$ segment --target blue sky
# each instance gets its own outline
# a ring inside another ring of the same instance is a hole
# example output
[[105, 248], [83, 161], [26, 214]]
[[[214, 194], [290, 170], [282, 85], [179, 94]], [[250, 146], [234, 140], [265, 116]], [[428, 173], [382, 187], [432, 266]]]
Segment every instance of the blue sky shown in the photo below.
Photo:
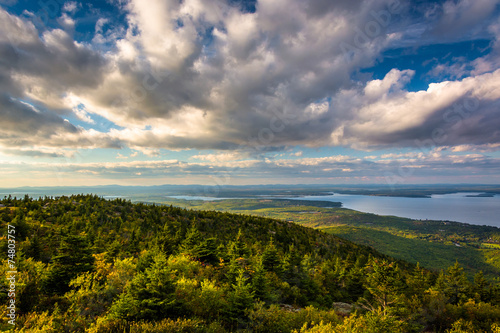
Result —
[[244, 0], [115, 0], [86, 2], [55, 0], [28, 1], [0, 0], [0, 187], [59, 185], [103, 185], [206, 184], [211, 185], [320, 183], [325, 184], [500, 183], [500, 1], [494, 0], [402, 1]]

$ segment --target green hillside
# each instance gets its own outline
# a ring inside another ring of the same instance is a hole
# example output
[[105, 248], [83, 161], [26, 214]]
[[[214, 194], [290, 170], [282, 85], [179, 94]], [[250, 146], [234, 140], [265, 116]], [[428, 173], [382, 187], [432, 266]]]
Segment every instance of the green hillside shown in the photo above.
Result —
[[180, 206], [198, 209], [211, 209], [263, 216], [293, 222], [302, 225], [320, 229], [328, 233], [337, 235], [356, 243], [370, 246], [382, 253], [431, 269], [439, 270], [452, 265], [458, 260], [464, 267], [470, 279], [478, 272], [482, 271], [490, 278], [500, 276], [500, 229], [495, 227], [471, 225], [446, 221], [415, 220], [393, 216], [382, 216], [335, 207], [335, 203], [320, 201], [288, 200], [232, 199], [217, 201], [198, 201], [172, 200], [170, 203]]
[[[262, 217], [209, 210], [188, 210], [171, 206], [136, 203], [118, 199], [110, 201], [92, 195], [78, 195], [69, 197], [32, 199], [28, 197], [21, 199], [6, 198], [0, 201], [0, 246], [6, 255], [1, 262], [2, 275], [16, 280], [13, 297], [9, 279], [3, 280], [0, 295], [3, 303], [1, 329], [19, 332], [378, 332], [457, 332], [474, 330], [478, 332], [497, 332], [500, 319], [500, 284], [485, 279], [480, 272], [470, 281], [458, 263], [437, 274], [405, 261], [394, 259], [371, 248], [296, 223]], [[278, 212], [264, 200], [263, 206], [244, 206], [273, 211], [277, 214], [320, 215], [317, 210], [330, 209], [317, 205], [300, 212], [282, 201]]]

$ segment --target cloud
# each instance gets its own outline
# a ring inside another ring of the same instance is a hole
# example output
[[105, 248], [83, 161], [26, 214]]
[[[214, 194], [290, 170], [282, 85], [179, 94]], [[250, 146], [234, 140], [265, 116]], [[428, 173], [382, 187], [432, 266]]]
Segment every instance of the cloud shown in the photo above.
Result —
[[[367, 15], [367, 9], [360, 13], [352, 8], [352, 4], [340, 4], [341, 12], [330, 5], [326, 13], [319, 15], [315, 3], [306, 8], [302, 2], [294, 1], [289, 5], [290, 12], [285, 16], [274, 3], [259, 1], [256, 13], [243, 13], [237, 8], [214, 1], [203, 2], [194, 0], [181, 3], [174, 1], [144, 3], [140, 1], [130, 1], [124, 6], [129, 25], [126, 36], [115, 41], [117, 48], [106, 53], [97, 53], [91, 46], [73, 41], [65, 31], [56, 29], [44, 31], [40, 39], [34, 26], [3, 11], [2, 14], [16, 31], [9, 34], [14, 41], [26, 39], [27, 43], [15, 45], [22, 51], [15, 54], [11, 68], [6, 74], [20, 89], [15, 96], [25, 97], [58, 113], [73, 111], [78, 118], [91, 123], [91, 118], [74, 104], [83, 105], [86, 113], [100, 115], [136, 134], [126, 139], [117, 133], [113, 133], [127, 144], [144, 147], [227, 149], [248, 145], [281, 147], [290, 144], [323, 140], [328, 134], [330, 119], [314, 104], [348, 82], [349, 70], [362, 63], [368, 64], [374, 59], [370, 57], [383, 47], [384, 35], [366, 45], [366, 50], [353, 64], [346, 66], [339, 42], [355, 35], [345, 28], [349, 21], [360, 24]], [[275, 132], [271, 141], [264, 144], [252, 142], [249, 137], [259, 140], [260, 131], [273, 121], [276, 111], [283, 113], [283, 107], [298, 120], [288, 124], [287, 131]], [[139, 133], [133, 127], [142, 128], [149, 125], [152, 131]], [[283, 25], [276, 25], [276, 16], [282, 17]], [[310, 15], [317, 15], [316, 23], [311, 24]], [[104, 21], [95, 26], [100, 32]], [[203, 42], [200, 36], [206, 36], [208, 42]], [[324, 122], [317, 127], [312, 122]]]
[[240, 160], [246, 157], [246, 155], [238, 152], [232, 152], [228, 153], [206, 154], [199, 154], [191, 157], [191, 159], [196, 159], [204, 161], [213, 162], [211, 163], [221, 162], [225, 162], [229, 161]]
[[491, 17], [491, 13], [495, 11], [496, 7], [500, 2], [497, 0], [478, 0], [474, 1], [466, 0], [448, 0], [439, 8], [440, 14], [438, 22], [433, 31], [433, 33], [447, 36], [452, 35], [456, 36], [465, 33], [467, 34], [480, 32], [481, 25]]
[[225, 185], [237, 183], [255, 184], [256, 180], [260, 183], [295, 182], [300, 181], [326, 183], [333, 182], [362, 181], [380, 183], [386, 182], [388, 175], [399, 176], [398, 170], [404, 169], [405, 171], [399, 182], [404, 183], [426, 182], [432, 177], [439, 177], [442, 181], [451, 176], [456, 177], [481, 177], [492, 180], [497, 179], [500, 168], [500, 160], [479, 153], [465, 154], [450, 152], [435, 151], [428, 153], [419, 153], [412, 156], [403, 154], [395, 159], [369, 160], [346, 156], [336, 157], [305, 158], [293, 161], [287, 160], [271, 160], [261, 161], [257, 160], [216, 162], [186, 162], [175, 160], [99, 162], [87, 163], [56, 163], [34, 162], [29, 164], [9, 162], [0, 164], [0, 172], [14, 173], [13, 177], [34, 172], [39, 176], [50, 178], [56, 175], [60, 183], [69, 178], [80, 183], [103, 183], [118, 179], [123, 184], [157, 184], [158, 179], [168, 179], [174, 183], [182, 183], [189, 179], [200, 184]]
[[47, 149], [28, 149], [24, 148], [22, 149], [1, 149], [1, 152], [6, 155], [17, 156], [25, 156], [39, 158], [70, 158], [74, 155], [74, 151], [61, 150]]
[[427, 75], [435, 78], [444, 78], [459, 79], [464, 77], [470, 75], [472, 67], [469, 63], [464, 60], [466, 59], [460, 59], [454, 58], [453, 60], [445, 63], [438, 63], [431, 69]]
[[25, 135], [28, 133], [34, 137], [49, 139], [52, 135], [60, 133], [69, 134], [73, 134], [78, 132], [77, 128], [54, 113], [48, 112], [42, 112], [37, 110], [31, 106], [9, 97], [4, 94], [0, 96], [0, 117], [2, 125], [0, 129], [0, 140], [13, 145], [20, 145], [15, 142], [26, 140], [32, 141]]
[[75, 13], [81, 5], [75, 1], [68, 1], [70, 2], [65, 2], [63, 6], [63, 10], [70, 13]]
[[[0, 146], [12, 148], [15, 147], [23, 148], [30, 147], [53, 148], [120, 148], [120, 143], [104, 134], [93, 130], [84, 130], [75, 126], [55, 113], [48, 111], [41, 111], [29, 104], [9, 97], [4, 94], [0, 94]], [[20, 154], [27, 155], [22, 150], [20, 150]]]
[[[100, 19], [95, 24], [94, 36], [87, 41], [76, 41], [69, 32], [56, 28], [40, 31], [30, 22], [0, 9], [0, 28], [4, 33], [0, 38], [0, 85], [6, 105], [1, 115], [7, 121], [0, 125], [1, 145], [85, 148], [130, 148], [158, 158], [161, 149], [203, 149], [234, 150], [256, 156], [267, 151], [284, 150], [291, 146], [317, 147], [335, 145], [366, 149], [385, 147], [418, 147], [417, 143], [432, 139], [432, 146], [480, 145], [500, 143], [498, 109], [500, 73], [494, 66], [493, 57], [485, 57], [475, 63], [473, 73], [454, 63], [440, 64], [434, 68], [434, 75], [449, 75], [453, 81], [432, 83], [427, 90], [412, 92], [404, 88], [416, 76], [412, 69], [392, 69], [380, 80], [372, 80], [359, 73], [361, 69], [375, 65], [382, 53], [412, 31], [416, 36], [432, 28], [434, 39], [446, 35], [445, 24], [468, 30], [486, 20], [492, 34], [498, 32], [495, 23], [485, 19], [495, 2], [484, 0], [475, 3], [463, 0], [426, 8], [430, 23], [421, 30], [418, 25], [421, 18], [411, 18], [408, 3], [401, 1], [342, 1], [262, 0], [257, 2], [255, 12], [249, 12], [223, 1], [184, 0], [148, 1], [132, 0], [118, 3], [126, 18], [126, 23]], [[478, 105], [466, 117], [452, 110], [453, 105], [473, 101]], [[103, 132], [93, 129], [93, 115], [103, 117], [115, 125]], [[201, 154], [197, 157], [207, 162], [235, 158], [232, 153], [218, 153], [211, 155]], [[80, 7], [76, 2], [67, 2], [64, 7], [66, 18]], [[63, 118], [83, 120], [90, 129], [82, 129]], [[28, 101], [41, 112], [33, 111], [19, 101]], [[349, 44], [356, 49], [348, 53], [340, 46]], [[436, 130], [445, 132], [435, 141]], [[356, 170], [347, 164], [343, 169]], [[395, 3], [400, 7], [392, 12]]]
[[332, 134], [332, 145], [346, 145], [360, 148], [381, 147], [418, 147], [426, 145], [431, 141], [431, 146], [472, 144], [477, 145], [500, 142], [499, 128], [500, 122], [497, 111], [500, 99], [500, 70], [474, 77], [470, 77], [457, 81], [448, 81], [431, 84], [426, 91], [411, 92], [404, 90], [399, 82], [408, 80], [409, 71], [391, 70], [383, 80], [369, 81], [363, 89], [343, 90], [335, 96], [333, 103], [345, 107], [335, 110], [338, 119], [342, 119]]

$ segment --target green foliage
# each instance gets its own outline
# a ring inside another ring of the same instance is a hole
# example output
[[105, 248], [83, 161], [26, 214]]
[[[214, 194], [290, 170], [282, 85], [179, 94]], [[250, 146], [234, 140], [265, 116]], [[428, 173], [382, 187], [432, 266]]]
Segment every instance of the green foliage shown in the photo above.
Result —
[[272, 305], [268, 308], [265, 307], [263, 303], [257, 303], [255, 309], [249, 313], [252, 324], [251, 328], [255, 333], [290, 332], [294, 330], [300, 329], [305, 326], [309, 327], [317, 323], [323, 322], [329, 325], [334, 325], [340, 322], [340, 320], [333, 310], [320, 310], [311, 306], [301, 309], [290, 307], [280, 307], [276, 305]]
[[258, 260], [255, 266], [255, 270], [252, 276], [251, 282], [251, 286], [255, 299], [263, 301], [270, 301], [272, 298], [272, 291], [271, 286], [268, 279], [266, 275], [266, 271], [262, 262], [262, 260]]
[[[89, 194], [69, 197], [30, 199], [7, 198], [1, 202], [8, 207], [0, 208], [0, 231], [5, 236], [6, 222], [14, 221], [28, 237], [18, 240], [19, 251], [17, 261], [19, 273], [16, 288], [19, 313], [16, 331], [27, 332], [293, 332], [441, 332], [452, 330], [498, 331], [500, 295], [500, 283], [480, 273], [476, 274], [473, 283], [469, 282], [462, 266], [457, 263], [440, 274], [381, 254], [372, 249], [323, 232], [288, 222], [259, 217], [211, 211], [192, 211], [174, 207], [129, 202], [121, 199], [108, 201]], [[5, 281], [1, 281], [0, 296], [7, 301]], [[3, 309], [0, 328], [8, 328]], [[8, 266], [3, 259], [0, 271], [4, 276]], [[0, 236], [0, 247], [5, 248], [7, 239]], [[328, 209], [317, 205], [311, 208], [321, 212]], [[294, 210], [282, 201], [280, 209]]]
[[227, 314], [230, 321], [240, 324], [246, 322], [246, 311], [252, 307], [253, 305], [254, 294], [251, 289], [251, 285], [247, 283], [247, 279], [244, 275], [244, 271], [240, 270], [238, 277], [236, 279], [236, 283], [232, 285], [232, 289], [229, 294], [228, 299], [229, 306]]
[[198, 258], [200, 250], [200, 247], [202, 243], [203, 239], [196, 225], [194, 220], [191, 227], [188, 231], [183, 242], [182, 243], [181, 250], [185, 253], [195, 258]]
[[[57, 316], [57, 312], [56, 315], [50, 315], [48, 310], [40, 313], [35, 312], [31, 312], [27, 315], [21, 318], [22, 322], [22, 328], [16, 331], [18, 332], [47, 333], [56, 333], [60, 332], [60, 320]], [[19, 325], [19, 321], [16, 323]]]
[[274, 246], [272, 238], [271, 239], [269, 243], [266, 247], [262, 255], [262, 264], [265, 270], [277, 273], [279, 273], [280, 263], [280, 259], [276, 247]]
[[383, 315], [388, 315], [390, 309], [401, 306], [404, 301], [403, 297], [403, 293], [406, 287], [405, 281], [401, 271], [395, 262], [389, 262], [385, 260], [377, 260], [373, 259], [366, 268], [367, 275], [365, 285], [370, 295], [362, 300], [361, 305], [370, 311], [381, 311]]
[[49, 268], [48, 276], [44, 282], [44, 287], [47, 292], [52, 293], [57, 293], [61, 294], [69, 290], [69, 282], [80, 273], [91, 271], [93, 268], [94, 259], [92, 256], [90, 248], [85, 237], [77, 235], [69, 235], [62, 238], [61, 243], [57, 251], [57, 255], [52, 258], [52, 262]]
[[160, 321], [150, 322], [140, 321], [142, 322], [128, 322], [124, 320], [114, 319], [108, 319], [100, 320], [86, 332], [91, 333], [115, 333], [119, 332], [136, 333], [224, 333], [227, 331], [217, 322], [213, 322], [209, 324], [199, 319], [164, 319]]
[[464, 319], [460, 319], [453, 323], [453, 324], [451, 329], [447, 329], [445, 333], [476, 333], [480, 331], [476, 330], [472, 322], [463, 320]]
[[492, 294], [491, 285], [484, 277], [484, 275], [482, 271], [480, 271], [474, 276], [473, 291], [475, 293], [476, 299], [477, 297], [480, 301], [489, 302], [491, 299]]
[[449, 302], [452, 304], [457, 304], [466, 301], [470, 292], [470, 284], [466, 277], [462, 267], [456, 261], [455, 265], [448, 268], [444, 275], [442, 271], [436, 283], [439, 289], [443, 291], [445, 295], [449, 298]]
[[216, 238], [212, 237], [204, 240], [203, 240], [199, 246], [198, 251], [197, 258], [203, 262], [209, 264], [213, 264], [218, 263], [219, 259], [217, 255], [217, 242]]
[[170, 271], [168, 270], [166, 257], [161, 254], [157, 254], [153, 260], [153, 264], [144, 271], [137, 274], [126, 288], [117, 301], [111, 306], [110, 313], [111, 318], [120, 318], [130, 320], [157, 320], [163, 318], [165, 313], [175, 313], [177, 310], [177, 301], [175, 297], [175, 286]]
[[339, 333], [377, 333], [384, 332], [405, 333], [409, 331], [407, 324], [396, 317], [378, 312], [370, 312], [365, 315], [354, 315], [349, 317], [341, 324], [334, 328], [334, 332]]
[[[176, 200], [176, 205], [200, 209], [213, 209], [274, 218], [320, 229], [357, 243], [371, 246], [383, 253], [393, 257], [414, 263], [418, 262], [428, 268], [439, 269], [453, 265], [457, 259], [465, 268], [469, 279], [481, 269], [487, 277], [499, 276], [500, 272], [500, 230], [495, 227], [473, 225], [444, 221], [424, 221], [392, 216], [380, 216], [347, 209], [337, 208], [336, 203], [317, 201], [285, 200], [233, 199], [208, 202], [204, 201], [194, 201]], [[426, 196], [427, 194], [417, 194], [413, 191], [410, 196]], [[391, 191], [390, 195], [399, 195], [397, 191]], [[403, 195], [408, 196], [407, 189]], [[371, 190], [370, 195], [375, 194]]]
[[236, 235], [236, 239], [230, 244], [228, 254], [230, 258], [247, 258], [249, 255], [249, 250], [243, 238], [243, 235], [241, 229], [238, 229], [238, 234]]

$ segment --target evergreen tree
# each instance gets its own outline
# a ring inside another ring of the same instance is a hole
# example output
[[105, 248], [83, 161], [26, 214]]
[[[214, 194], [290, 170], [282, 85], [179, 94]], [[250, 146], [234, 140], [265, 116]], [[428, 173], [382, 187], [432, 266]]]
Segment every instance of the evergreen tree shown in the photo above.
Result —
[[301, 258], [298, 251], [295, 248], [293, 244], [289, 246], [289, 251], [285, 255], [282, 260], [280, 270], [282, 273], [282, 278], [289, 283], [293, 285], [298, 285], [305, 276], [302, 269], [301, 262]]
[[484, 278], [484, 275], [482, 271], [479, 271], [479, 272], [475, 274], [474, 279], [473, 292], [478, 296], [480, 301], [487, 302], [491, 301], [491, 286], [489, 282]]
[[258, 260], [256, 264], [254, 265], [255, 269], [251, 282], [252, 290], [256, 299], [263, 301], [270, 299], [270, 290], [268, 282], [266, 276], [266, 272], [263, 265], [262, 260]]
[[218, 262], [219, 260], [218, 256], [217, 255], [217, 247], [216, 238], [211, 237], [204, 240], [200, 245], [198, 249], [198, 258], [202, 261], [210, 264], [214, 264]]
[[132, 231], [128, 245], [128, 252], [132, 255], [136, 256], [139, 251], [140, 253], [140, 241], [136, 229], [133, 229]]
[[417, 265], [410, 275], [408, 276], [406, 280], [408, 287], [407, 293], [410, 295], [417, 296], [420, 300], [424, 296], [424, 292], [431, 287], [430, 278], [430, 273], [424, 269], [420, 267], [418, 262]]
[[45, 290], [50, 293], [59, 293], [61, 294], [69, 290], [69, 282], [80, 273], [93, 270], [94, 259], [85, 237], [77, 235], [68, 235], [63, 238], [58, 249], [58, 254], [52, 258], [52, 262], [49, 268], [48, 276], [44, 283]]
[[254, 293], [252, 292], [251, 285], [247, 283], [247, 278], [244, 277], [244, 271], [240, 270], [237, 278], [236, 279], [236, 283], [232, 285], [233, 290], [230, 293], [228, 298], [229, 304], [229, 311], [228, 309], [229, 318], [232, 322], [243, 323], [246, 317], [245, 310], [251, 308], [253, 303]]
[[26, 252], [25, 251], [27, 257], [30, 257], [38, 261], [42, 259], [42, 246], [37, 232], [35, 232], [32, 237], [33, 238], [26, 240], [29, 242], [29, 246], [27, 247]]
[[451, 304], [457, 304], [462, 301], [466, 301], [467, 300], [470, 287], [470, 284], [462, 268], [457, 261], [454, 266], [449, 267], [446, 272], [446, 274], [441, 274], [438, 278], [437, 285], [444, 293], [448, 297]]
[[241, 258], [248, 258], [250, 252], [246, 244], [243, 240], [243, 237], [241, 229], [239, 229], [235, 241], [231, 242], [228, 253], [230, 257]]
[[178, 314], [178, 304], [175, 297], [175, 287], [172, 276], [167, 267], [167, 260], [164, 254], [160, 253], [154, 257], [152, 265], [143, 272], [137, 274], [132, 281], [111, 308], [111, 316], [117, 318], [121, 318], [129, 320], [156, 320]]
[[262, 255], [262, 264], [265, 270], [277, 273], [279, 273], [280, 263], [280, 259], [278, 255], [278, 252], [273, 242], [273, 241], [272, 237], [269, 243], [266, 247]]
[[384, 315], [388, 314], [389, 308], [396, 306], [401, 302], [405, 285], [400, 269], [394, 262], [389, 262], [385, 260], [380, 260], [372, 259], [367, 271], [366, 282], [366, 287], [370, 294], [369, 300], [365, 298], [362, 303], [365, 308], [371, 311], [381, 310]]
[[181, 245], [181, 251], [191, 256], [191, 257], [198, 258], [201, 243], [202, 243], [203, 239], [195, 223], [193, 222], [190, 228], [186, 234], [185, 238]]

